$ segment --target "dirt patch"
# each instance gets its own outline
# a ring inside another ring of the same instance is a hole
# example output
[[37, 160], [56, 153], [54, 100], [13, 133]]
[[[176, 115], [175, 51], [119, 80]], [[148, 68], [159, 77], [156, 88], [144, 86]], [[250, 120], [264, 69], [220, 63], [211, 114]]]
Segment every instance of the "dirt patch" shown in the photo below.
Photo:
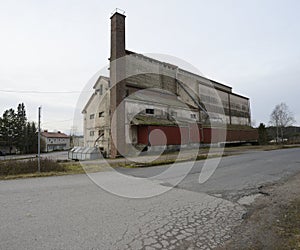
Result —
[[261, 194], [248, 208], [248, 212], [244, 221], [235, 231], [231, 239], [223, 249], [281, 249], [300, 249], [300, 173], [283, 182], [261, 188]]

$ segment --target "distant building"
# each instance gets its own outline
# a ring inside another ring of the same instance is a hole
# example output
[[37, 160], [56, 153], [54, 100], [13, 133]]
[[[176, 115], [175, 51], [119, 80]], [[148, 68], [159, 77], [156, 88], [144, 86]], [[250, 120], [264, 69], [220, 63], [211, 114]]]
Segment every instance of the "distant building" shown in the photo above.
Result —
[[71, 148], [76, 147], [83, 147], [84, 145], [84, 136], [80, 135], [82, 136], [72, 135], [70, 138], [70, 146]]
[[41, 138], [44, 143], [45, 143], [45, 147], [44, 151], [47, 152], [63, 150], [69, 150], [70, 148], [70, 138], [69, 136], [65, 134], [60, 132], [61, 131], [55, 132], [49, 132], [46, 130], [43, 132], [41, 132]]

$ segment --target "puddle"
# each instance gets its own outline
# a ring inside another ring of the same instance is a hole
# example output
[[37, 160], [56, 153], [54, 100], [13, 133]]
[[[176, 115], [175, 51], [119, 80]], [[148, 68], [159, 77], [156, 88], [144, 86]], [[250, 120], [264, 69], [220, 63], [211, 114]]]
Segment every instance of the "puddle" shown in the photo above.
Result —
[[211, 194], [214, 196], [218, 198], [222, 198], [222, 194], [215, 193], [217, 194]]
[[257, 197], [261, 196], [261, 194], [254, 194], [252, 195], [244, 196], [237, 201], [240, 205], [249, 205], [254, 202]]

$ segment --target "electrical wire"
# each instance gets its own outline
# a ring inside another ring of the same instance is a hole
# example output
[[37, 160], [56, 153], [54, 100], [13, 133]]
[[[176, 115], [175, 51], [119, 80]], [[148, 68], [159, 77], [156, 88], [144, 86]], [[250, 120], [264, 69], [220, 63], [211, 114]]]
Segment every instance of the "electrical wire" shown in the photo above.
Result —
[[87, 92], [91, 92], [94, 90], [88, 91], [35, 91], [29, 90], [31, 91], [23, 90], [1, 90], [0, 88], [0, 92], [11, 93], [21, 93], [38, 94], [75, 94]]
[[42, 125], [52, 123], [56, 123], [67, 122], [75, 120], [73, 119], [67, 119], [69, 120], [64, 120], [50, 121], [45, 122], [41, 123]]

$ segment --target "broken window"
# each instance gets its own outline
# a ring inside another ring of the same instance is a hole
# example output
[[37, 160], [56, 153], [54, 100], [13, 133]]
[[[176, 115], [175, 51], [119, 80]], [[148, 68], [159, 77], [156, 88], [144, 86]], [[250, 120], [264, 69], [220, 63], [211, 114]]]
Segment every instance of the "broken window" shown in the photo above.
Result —
[[171, 111], [171, 116], [173, 117], [177, 117], [177, 112], [173, 111]]
[[196, 114], [191, 114], [191, 118], [194, 119], [196, 119]]
[[104, 136], [104, 130], [98, 130], [98, 135], [99, 137]]
[[154, 114], [154, 109], [146, 109], [146, 114]]
[[92, 114], [90, 115], [90, 119], [94, 119], [94, 116], [96, 115]]
[[104, 111], [100, 112], [99, 113], [99, 117], [104, 117]]

